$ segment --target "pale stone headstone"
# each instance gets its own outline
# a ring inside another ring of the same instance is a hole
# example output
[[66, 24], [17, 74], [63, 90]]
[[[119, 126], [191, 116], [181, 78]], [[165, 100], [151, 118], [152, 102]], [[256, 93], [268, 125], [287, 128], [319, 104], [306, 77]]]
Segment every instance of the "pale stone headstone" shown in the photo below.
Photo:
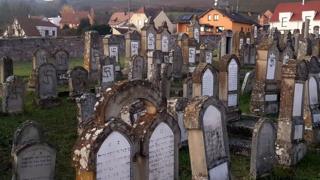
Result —
[[196, 61], [196, 48], [194, 47], [189, 47], [189, 62], [190, 64], [194, 64]]
[[149, 33], [148, 35], [147, 42], [147, 46], [148, 50], [155, 50], [155, 35], [153, 33]]
[[103, 65], [102, 67], [101, 74], [102, 72], [101, 86], [105, 88], [106, 87], [108, 87], [112, 85], [115, 80], [115, 68], [114, 64], [105, 64], [107, 65]]
[[1, 58], [0, 59], [0, 84], [5, 82], [7, 78], [8, 77], [12, 75], [13, 75], [13, 62], [11, 58], [7, 57], [3, 57]]
[[55, 65], [57, 72], [57, 76], [60, 83], [61, 81], [61, 83], [65, 82], [67, 78], [66, 77], [67, 72], [69, 68], [69, 53], [67, 51], [63, 50], [59, 50], [54, 54], [55, 58], [54, 65]]
[[208, 69], [203, 73], [202, 80], [202, 95], [205, 96], [213, 96], [214, 90], [214, 76], [212, 72], [211, 73], [210, 69]]
[[169, 40], [168, 36], [164, 35], [165, 36], [162, 36], [161, 42], [161, 46], [162, 52], [168, 52], [169, 50]]
[[16, 151], [14, 155], [15, 163], [14, 161], [15, 166], [14, 169], [15, 173], [14, 175], [15, 179], [39, 179], [54, 180], [55, 172], [56, 155], [56, 151], [53, 148], [46, 144], [42, 144], [36, 143], [34, 144], [30, 144]]
[[35, 70], [40, 66], [45, 63], [48, 63], [49, 61], [49, 54], [46, 50], [42, 49], [39, 49], [35, 51], [33, 55], [33, 70]]
[[253, 179], [256, 179], [265, 175], [271, 173], [276, 160], [275, 153], [276, 130], [272, 122], [266, 119], [261, 118], [256, 124], [254, 128], [252, 137], [251, 154], [250, 170], [250, 174]]
[[243, 81], [243, 83], [241, 89], [241, 93], [243, 94], [252, 92], [253, 87], [255, 83], [255, 71], [253, 70], [248, 72], [247, 72]]
[[131, 80], [141, 80], [143, 79], [145, 70], [144, 71], [145, 62], [144, 58], [141, 56], [134, 55], [129, 62], [129, 70], [128, 79]]
[[36, 91], [38, 96], [40, 100], [46, 100], [55, 99], [58, 97], [57, 88], [57, 81], [56, 70], [53, 64], [45, 63], [38, 68], [37, 73], [37, 86]]
[[2, 111], [5, 113], [14, 114], [23, 112], [24, 106], [24, 98], [26, 89], [26, 85], [24, 81], [20, 78], [16, 76], [9, 76], [6, 81], [3, 85], [2, 88], [3, 88], [2, 93], [3, 93], [2, 100]]
[[132, 41], [131, 44], [131, 54], [132, 56], [137, 55], [139, 55], [139, 42], [137, 41]]
[[211, 96], [218, 97], [218, 72], [211, 64], [203, 63], [199, 63], [192, 75], [193, 81], [192, 79], [193, 85], [192, 89], [193, 89], [192, 95], [193, 97], [198, 96]]
[[125, 57], [129, 60], [132, 56], [141, 54], [140, 53], [141, 44], [140, 46], [141, 39], [141, 35], [136, 31], [130, 31], [125, 34]]
[[84, 44], [84, 68], [88, 71], [90, 80], [94, 82], [91, 83], [98, 81], [100, 68], [100, 62], [103, 56], [103, 54], [101, 51], [101, 44], [99, 34], [97, 31], [88, 31], [85, 33]]
[[103, 142], [98, 151], [96, 155], [96, 179], [112, 179], [117, 180], [124, 179], [128, 179], [128, 180], [132, 178], [131, 161], [131, 146], [126, 137], [120, 133], [115, 131], [108, 135], [108, 136]]
[[68, 74], [69, 74], [69, 94], [71, 97], [80, 96], [87, 91], [88, 91], [88, 71], [82, 67], [80, 66], [76, 66], [78, 67], [74, 67]]

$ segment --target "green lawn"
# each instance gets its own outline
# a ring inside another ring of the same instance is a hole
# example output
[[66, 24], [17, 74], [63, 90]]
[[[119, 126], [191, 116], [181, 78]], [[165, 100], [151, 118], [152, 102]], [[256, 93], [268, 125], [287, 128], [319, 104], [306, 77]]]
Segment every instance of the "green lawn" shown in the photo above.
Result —
[[[76, 107], [74, 102], [67, 100], [67, 97], [60, 97], [61, 105], [51, 109], [41, 109], [34, 105], [33, 100], [34, 94], [29, 92], [26, 98], [25, 113], [20, 115], [10, 116], [5, 116], [0, 113], [0, 180], [11, 180], [11, 161], [10, 154], [13, 134], [17, 127], [26, 120], [32, 120], [36, 121], [42, 125], [46, 131], [47, 139], [57, 150], [56, 180], [70, 180], [74, 179], [75, 172], [71, 165], [71, 158], [72, 148], [77, 136], [77, 130]], [[295, 167], [287, 169], [286, 168], [276, 167], [272, 175], [269, 179], [320, 179], [320, 154], [319, 147], [313, 147], [302, 161]], [[231, 168], [234, 179], [250, 179], [249, 174], [250, 158], [241, 156], [231, 155]], [[189, 157], [187, 148], [181, 149], [179, 158], [180, 160], [180, 179], [191, 179], [191, 170]], [[31, 63], [14, 63], [14, 70], [15, 74], [28, 77], [31, 70]], [[248, 112], [249, 108], [250, 95], [241, 96], [240, 101], [242, 112]], [[70, 62], [70, 67], [82, 64], [82, 60], [75, 59]]]

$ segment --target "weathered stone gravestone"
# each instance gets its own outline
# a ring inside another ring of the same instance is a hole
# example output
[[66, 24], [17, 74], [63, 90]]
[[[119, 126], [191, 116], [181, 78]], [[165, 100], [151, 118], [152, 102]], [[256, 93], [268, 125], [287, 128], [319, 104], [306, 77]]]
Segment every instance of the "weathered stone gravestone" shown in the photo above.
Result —
[[190, 38], [195, 39], [197, 43], [200, 43], [200, 26], [199, 21], [197, 15], [193, 15], [193, 16], [189, 24], [187, 30], [188, 28], [188, 34]]
[[183, 62], [182, 49], [177, 45], [175, 45], [171, 51], [169, 56], [170, 56], [170, 63], [172, 63], [173, 69], [173, 74], [172, 74], [174, 78], [182, 78], [183, 72]]
[[250, 166], [250, 176], [254, 179], [265, 176], [271, 173], [275, 164], [276, 160], [275, 147], [276, 133], [276, 129], [274, 126], [273, 122], [263, 118], [261, 118], [255, 125], [254, 130], [252, 136], [251, 155]]
[[195, 70], [192, 75], [192, 84], [193, 82], [192, 91], [193, 91], [192, 95], [193, 97], [200, 96], [212, 96], [218, 98], [218, 93], [219, 87], [218, 89], [219, 84], [218, 75], [218, 70], [214, 68], [211, 64], [204, 63], [200, 63]]
[[253, 87], [250, 104], [250, 109], [251, 113], [258, 115], [271, 114], [277, 114], [279, 110], [279, 95], [280, 87], [279, 83], [281, 80], [281, 69], [282, 63], [280, 60], [280, 53], [278, 47], [278, 43], [277, 39], [273, 40], [273, 44], [269, 44], [268, 40], [264, 39], [259, 45], [257, 53], [258, 53], [258, 56], [256, 64], [256, 71], [255, 84]]
[[212, 64], [213, 58], [213, 49], [208, 46], [210, 45], [206, 44], [201, 44], [200, 47], [200, 62], [204, 62], [210, 64]]
[[31, 121], [27, 121], [16, 131], [14, 136], [12, 152], [13, 162], [13, 175], [12, 179], [20, 180], [21, 179], [44, 179], [53, 180], [55, 175], [56, 150], [46, 143], [43, 137], [43, 132], [40, 126], [36, 123]]
[[136, 55], [140, 55], [140, 51], [141, 47], [140, 43], [141, 41], [141, 35], [136, 31], [129, 31], [129, 32], [125, 34], [125, 42], [126, 46], [125, 49], [125, 55], [126, 59], [130, 60], [132, 56]]
[[85, 93], [81, 96], [77, 98], [76, 97], [77, 109], [78, 129], [78, 134], [81, 134], [82, 131], [88, 123], [92, 120], [94, 113], [94, 108], [97, 101], [97, 98], [95, 94], [91, 93]]
[[241, 89], [241, 94], [244, 94], [251, 93], [254, 85], [255, 83], [255, 70], [253, 70], [248, 72], [247, 72], [243, 81], [243, 83]]
[[157, 37], [156, 45], [156, 49], [159, 50], [160, 50], [167, 55], [168, 55], [170, 49], [171, 44], [170, 43], [171, 38], [171, 34], [168, 29], [168, 27], [166, 21], [164, 21], [161, 27], [159, 27], [156, 37]]
[[195, 69], [198, 63], [197, 52], [198, 45], [196, 40], [194, 39], [189, 39], [188, 42], [188, 62], [189, 72], [191, 72], [192, 73]]
[[54, 65], [55, 65], [57, 72], [58, 82], [61, 84], [63, 84], [67, 82], [67, 72], [69, 68], [69, 53], [67, 51], [63, 50], [59, 50], [54, 53], [55, 60]]
[[188, 77], [184, 79], [183, 86], [183, 97], [186, 98], [191, 99], [193, 96], [193, 81], [192, 83], [193, 79], [192, 76], [188, 76]]
[[227, 108], [227, 121], [230, 121], [239, 120], [240, 116], [239, 109], [239, 105], [240, 83], [240, 66], [239, 59], [234, 55], [226, 55], [220, 60], [219, 69], [219, 99], [224, 103]]
[[128, 79], [131, 80], [140, 80], [144, 79], [145, 65], [145, 61], [143, 57], [142, 56], [134, 55], [129, 62], [129, 70]]
[[162, 94], [163, 97], [168, 98], [170, 97], [171, 84], [172, 72], [172, 64], [168, 63], [162, 63], [161, 66], [161, 73], [160, 90]]
[[4, 57], [0, 58], [0, 84], [5, 82], [7, 78], [8, 77], [12, 75], [13, 75], [13, 64], [12, 59], [11, 59], [8, 57]]
[[2, 89], [3, 94], [2, 99], [2, 112], [11, 114], [22, 113], [24, 108], [24, 98], [26, 89], [26, 85], [24, 81], [20, 78], [16, 76], [9, 76], [6, 81], [2, 86], [3, 90]]
[[109, 57], [113, 57], [118, 64], [119, 61], [119, 45], [120, 45], [119, 41], [115, 35], [107, 35], [103, 38], [104, 50], [104, 55]]
[[308, 77], [308, 69], [306, 61], [289, 60], [287, 64], [282, 67], [281, 99], [280, 106], [280, 110], [278, 122], [278, 128], [276, 146], [276, 152], [278, 159], [278, 163], [282, 165], [291, 166], [297, 164], [305, 155], [307, 150], [304, 139], [304, 130], [303, 111], [305, 82]]
[[114, 57], [105, 57], [101, 63], [101, 68], [100, 72], [101, 72], [99, 83], [100, 81], [101, 90], [104, 90], [112, 86], [112, 85], [116, 80], [116, 75], [117, 63]]
[[295, 59], [294, 48], [292, 42], [291, 33], [289, 33], [286, 42], [287, 40], [286, 45], [286, 46], [282, 53], [282, 60], [283, 64], [285, 64], [291, 59]]
[[212, 97], [203, 96], [201, 97], [196, 97], [191, 100], [185, 110], [184, 119], [184, 124], [188, 134], [189, 153], [191, 162], [192, 175], [192, 179], [222, 179], [227, 180], [231, 178], [230, 169], [230, 160], [228, 144], [228, 139], [226, 127], [226, 111], [223, 104]]
[[37, 104], [41, 106], [42, 107], [50, 107], [55, 106], [59, 104], [58, 100], [57, 83], [57, 78], [55, 66], [49, 63], [44, 63], [38, 68], [36, 73], [37, 75], [36, 87], [37, 101], [36, 99]]
[[69, 96], [71, 97], [75, 97], [80, 96], [84, 93], [88, 91], [89, 87], [88, 86], [89, 82], [88, 77], [88, 71], [82, 67], [81, 66], [77, 66], [68, 72], [69, 76]]
[[182, 52], [183, 59], [183, 63], [186, 67], [189, 63], [189, 47], [188, 42], [189, 44], [189, 38], [187, 34], [183, 33], [179, 33], [177, 39], [177, 43], [180, 48], [181, 48]]
[[49, 61], [50, 56], [48, 52], [46, 50], [42, 49], [40, 49], [36, 50], [33, 54], [33, 59], [32, 64], [33, 70], [35, 70], [40, 66], [45, 63], [48, 63]]
[[156, 50], [156, 33], [157, 35], [156, 29], [154, 25], [154, 23], [150, 18], [146, 24], [145, 22], [145, 26], [141, 29], [141, 55], [142, 55], [146, 56], [148, 51], [152, 51]]
[[[110, 91], [104, 92], [103, 97], [97, 104], [94, 119], [94, 125], [88, 126], [79, 138], [74, 147], [73, 163], [76, 169], [76, 174], [77, 178], [85, 178], [89, 180], [100, 179], [179, 179], [178, 172], [178, 147], [180, 140], [180, 133], [178, 123], [166, 111], [166, 102], [162, 98], [160, 93], [151, 83], [144, 81], [131, 81], [129, 82], [122, 82], [115, 84]], [[122, 108], [140, 99], [143, 101], [147, 111], [145, 115], [139, 117], [133, 125], [129, 124], [120, 118], [113, 118], [120, 116]]]
[[100, 42], [99, 35], [97, 31], [89, 31], [85, 33], [85, 40], [84, 38], [85, 43], [84, 48], [84, 68], [88, 71], [89, 75], [89, 78], [92, 82], [93, 83], [97, 81], [98, 81], [100, 70], [100, 61], [102, 60], [103, 54], [100, 52], [101, 48]]
[[242, 46], [241, 53], [242, 61], [243, 65], [248, 66], [250, 66], [255, 65], [256, 61], [256, 53], [257, 55], [255, 44], [246, 44]]
[[159, 86], [161, 75], [161, 65], [163, 62], [163, 54], [161, 51], [157, 50], [155, 51], [149, 51], [148, 53], [148, 57], [147, 66], [148, 64], [147, 73], [147, 79], [151, 82], [158, 85]]
[[223, 31], [221, 38], [220, 47], [220, 56], [219, 56], [220, 58], [224, 56], [225, 55], [232, 54], [233, 52], [232, 53], [233, 45], [232, 46], [233, 38], [233, 32], [230, 30], [225, 30], [227, 31]]

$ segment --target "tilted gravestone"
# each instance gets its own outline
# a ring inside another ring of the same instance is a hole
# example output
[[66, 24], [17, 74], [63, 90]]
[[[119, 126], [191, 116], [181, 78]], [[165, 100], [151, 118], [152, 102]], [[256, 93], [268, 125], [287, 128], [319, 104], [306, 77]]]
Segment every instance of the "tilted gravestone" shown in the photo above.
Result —
[[141, 36], [138, 31], [133, 30], [135, 31], [129, 31], [129, 32], [125, 34], [125, 45], [126, 43], [125, 51], [125, 55], [126, 59], [130, 60], [132, 56], [136, 55], [140, 55], [141, 43]]
[[143, 57], [141, 56], [134, 55], [129, 62], [129, 70], [128, 79], [131, 80], [140, 80], [144, 79], [145, 65], [145, 61]]
[[7, 78], [8, 77], [12, 75], [13, 75], [13, 63], [12, 59], [11, 59], [8, 57], [4, 57], [0, 58], [0, 84], [5, 82]]
[[200, 97], [196, 97], [191, 100], [185, 110], [184, 119], [184, 124], [188, 134], [189, 154], [191, 163], [192, 175], [192, 179], [223, 179], [227, 180], [231, 178], [230, 169], [230, 159], [226, 126], [226, 111], [222, 103], [212, 97], [202, 96]]
[[100, 62], [103, 56], [102, 52], [99, 51], [103, 48], [101, 48], [101, 45], [98, 32], [96, 31], [89, 31], [85, 33], [84, 44], [84, 68], [88, 71], [90, 80], [94, 82], [91, 83], [98, 81], [99, 75], [100, 66]]
[[287, 64], [282, 66], [282, 72], [281, 95], [280, 110], [278, 122], [278, 128], [276, 146], [276, 152], [279, 164], [287, 166], [291, 166], [297, 164], [305, 155], [307, 150], [306, 145], [304, 139], [304, 131], [303, 110], [305, 86], [305, 82], [308, 77], [308, 66], [305, 60], [290, 60]]
[[68, 72], [69, 76], [69, 96], [71, 97], [75, 97], [80, 96], [84, 93], [88, 91], [89, 87], [88, 86], [89, 82], [88, 75], [88, 71], [82, 67], [81, 66], [77, 66]]
[[49, 63], [43, 63], [37, 70], [36, 75], [37, 73], [36, 90], [37, 97], [36, 101], [39, 106], [44, 107], [50, 107], [55, 106], [59, 104], [58, 98], [57, 85], [57, 78], [55, 66]]
[[80, 96], [81, 97], [76, 98], [77, 108], [78, 129], [78, 134], [82, 134], [81, 133], [84, 127], [85, 129], [86, 124], [90, 123], [91, 119], [92, 117], [93, 119], [94, 112], [94, 108], [97, 101], [97, 98], [95, 94], [91, 93], [85, 93]]
[[69, 53], [67, 51], [63, 50], [57, 50], [54, 55], [55, 59], [54, 64], [56, 68], [57, 72], [58, 82], [59, 84], [63, 84], [67, 83], [67, 72], [69, 68]]
[[193, 97], [200, 96], [212, 96], [217, 98], [218, 97], [218, 93], [219, 87], [218, 89], [219, 83], [218, 70], [215, 68], [210, 64], [204, 63], [200, 63], [195, 70], [192, 75], [192, 84], [193, 82], [192, 91], [193, 91], [192, 95]]
[[265, 176], [271, 173], [275, 164], [276, 160], [275, 147], [276, 133], [276, 129], [272, 121], [269, 120], [264, 118], [261, 118], [255, 125], [252, 136], [251, 154], [250, 167], [250, 176], [254, 179]]
[[3, 94], [2, 99], [2, 111], [5, 113], [14, 114], [18, 113], [22, 113], [24, 108], [24, 98], [26, 89], [26, 85], [24, 81], [19, 77], [15, 76], [9, 76], [6, 81], [2, 86], [3, 90], [2, 89]]
[[226, 55], [220, 60], [219, 69], [219, 99], [224, 103], [227, 108], [227, 121], [239, 120], [240, 116], [239, 111], [239, 106], [240, 84], [240, 65], [238, 57], [234, 55]]
[[53, 148], [45, 142], [44, 135], [42, 130], [40, 126], [35, 122], [27, 121], [15, 132], [14, 136], [12, 152], [13, 162], [13, 175], [12, 179], [20, 180], [21, 179], [44, 179], [53, 180], [55, 175], [56, 152], [54, 148]]

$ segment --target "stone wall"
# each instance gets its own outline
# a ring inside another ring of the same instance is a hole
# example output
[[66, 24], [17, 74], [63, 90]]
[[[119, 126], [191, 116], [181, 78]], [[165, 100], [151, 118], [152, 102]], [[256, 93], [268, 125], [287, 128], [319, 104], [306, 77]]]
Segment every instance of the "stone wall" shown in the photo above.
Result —
[[53, 53], [59, 49], [64, 49], [70, 53], [70, 58], [83, 58], [83, 52], [84, 46], [83, 37], [60, 37], [58, 38], [30, 38], [8, 39], [0, 39], [0, 57], [5, 56], [9, 56], [15, 61], [31, 61], [33, 52], [38, 48], [42, 48], [46, 49], [49, 53]]

